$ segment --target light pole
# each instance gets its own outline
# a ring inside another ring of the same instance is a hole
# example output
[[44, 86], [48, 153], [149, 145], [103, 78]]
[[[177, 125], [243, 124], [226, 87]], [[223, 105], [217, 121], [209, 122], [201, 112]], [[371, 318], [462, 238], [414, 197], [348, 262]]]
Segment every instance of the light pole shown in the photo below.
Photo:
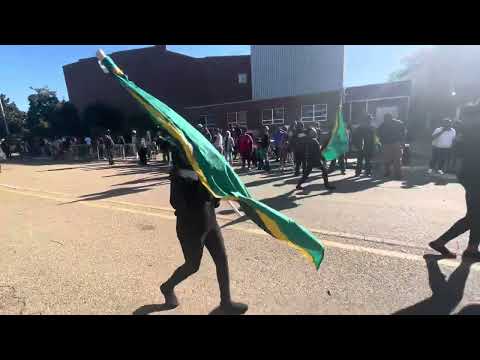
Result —
[[5, 128], [7, 137], [9, 134], [9, 130], [7, 121], [3, 106], [2, 100], [0, 96], [0, 112], [1, 112], [4, 123]]

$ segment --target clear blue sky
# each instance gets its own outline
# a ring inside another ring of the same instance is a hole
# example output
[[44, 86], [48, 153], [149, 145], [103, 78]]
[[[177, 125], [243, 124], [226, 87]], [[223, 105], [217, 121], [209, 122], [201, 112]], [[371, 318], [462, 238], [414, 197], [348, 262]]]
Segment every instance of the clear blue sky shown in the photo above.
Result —
[[[102, 47], [107, 53], [122, 50], [146, 47], [144, 45], [28, 45], [0, 45], [0, 93], [5, 93], [23, 110], [28, 110], [28, 102], [27, 98], [32, 92], [29, 86], [36, 87], [47, 86], [51, 89], [56, 91], [59, 98], [68, 100], [63, 74], [62, 65], [75, 62], [79, 59], [94, 56], [97, 49]], [[417, 49], [420, 45], [359, 45], [357, 46], [346, 46], [345, 53], [345, 86], [352, 86], [383, 82], [387, 80], [389, 74], [401, 67], [401, 61], [404, 57]], [[236, 55], [249, 54], [250, 50], [249, 45], [178, 45], [167, 45], [168, 50], [178, 52], [197, 57], [225, 55]]]

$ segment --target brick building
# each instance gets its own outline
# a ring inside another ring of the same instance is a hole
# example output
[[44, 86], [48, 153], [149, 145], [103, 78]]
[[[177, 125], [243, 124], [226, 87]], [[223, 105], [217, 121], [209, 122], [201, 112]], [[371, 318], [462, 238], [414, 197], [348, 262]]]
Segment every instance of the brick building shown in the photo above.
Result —
[[[139, 86], [181, 113], [185, 107], [190, 106], [238, 101], [251, 99], [250, 73], [250, 56], [242, 56], [194, 58], [166, 50], [166, 46], [154, 46], [134, 50], [122, 51], [109, 54], [112, 58], [128, 75]], [[136, 114], [142, 111], [133, 99], [111, 77], [105, 76], [98, 65], [96, 57], [92, 57], [64, 66], [63, 70], [70, 101], [76, 106], [81, 114], [90, 104], [101, 103], [115, 107], [128, 115]]]
[[[344, 45], [302, 45], [288, 46], [278, 45], [266, 46], [251, 46], [251, 56], [234, 56], [195, 58], [168, 51], [164, 45], [113, 53], [111, 57], [128, 75], [130, 79], [148, 92], [166, 103], [194, 124], [202, 123], [210, 127], [226, 128], [230, 124], [256, 129], [263, 125], [278, 126], [300, 120], [308, 124], [320, 123], [323, 128], [329, 128], [334, 120], [342, 95], [345, 90], [345, 120], [354, 122], [367, 111], [379, 120], [386, 111], [392, 112], [403, 120], [408, 120], [410, 101], [410, 82], [401, 82], [372, 85], [343, 89]], [[88, 58], [63, 67], [70, 100], [82, 112], [89, 104], [102, 103], [116, 107], [127, 115], [143, 111], [112, 78], [105, 76], [98, 66], [96, 58]]]

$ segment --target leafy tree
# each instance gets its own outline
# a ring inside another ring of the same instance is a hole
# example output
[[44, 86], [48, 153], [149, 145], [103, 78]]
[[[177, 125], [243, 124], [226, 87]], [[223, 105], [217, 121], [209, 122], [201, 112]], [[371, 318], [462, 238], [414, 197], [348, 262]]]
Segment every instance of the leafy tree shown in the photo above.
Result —
[[28, 97], [29, 105], [29, 109], [27, 113], [27, 126], [33, 134], [40, 136], [51, 136], [51, 128], [52, 115], [59, 101], [55, 91], [49, 90], [47, 86], [40, 88], [30, 88], [36, 92]]
[[396, 71], [390, 75], [389, 81], [412, 80], [412, 100], [411, 104], [412, 120], [416, 121], [420, 129], [427, 121], [432, 128], [445, 116], [454, 117], [458, 106], [477, 99], [478, 95], [478, 84], [480, 80], [480, 68], [478, 64], [480, 60], [480, 46], [443, 45], [439, 46], [424, 47], [403, 60], [403, 68]]
[[126, 121], [124, 116], [122, 112], [116, 108], [102, 103], [96, 103], [89, 106], [84, 110], [83, 115], [83, 120], [84, 126], [94, 132], [102, 131], [109, 129], [115, 133], [122, 133], [126, 131]]
[[[0, 94], [0, 100], [2, 103], [10, 134], [17, 135], [25, 133], [26, 119], [26, 113], [18, 109], [15, 103], [10, 100], [5, 94]], [[6, 135], [6, 131], [4, 126], [3, 117], [0, 121], [0, 136], [4, 137]]]
[[71, 103], [66, 101], [62, 101], [57, 103], [52, 113], [49, 117], [52, 134], [56, 136], [80, 136], [86, 134], [87, 130], [86, 130], [84, 125], [80, 118], [77, 108]]

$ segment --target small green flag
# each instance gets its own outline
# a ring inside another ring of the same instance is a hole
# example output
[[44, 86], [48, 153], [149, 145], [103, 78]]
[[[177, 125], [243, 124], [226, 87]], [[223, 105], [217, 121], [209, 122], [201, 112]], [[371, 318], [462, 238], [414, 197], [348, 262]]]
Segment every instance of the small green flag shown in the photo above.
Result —
[[338, 111], [337, 111], [335, 124], [331, 133], [329, 141], [328, 140], [327, 145], [322, 152], [323, 157], [328, 161], [336, 159], [348, 152], [348, 136], [346, 130], [345, 124], [343, 118], [343, 114], [342, 109], [340, 106]]
[[203, 135], [185, 119], [165, 104], [146, 92], [130, 81], [120, 68], [107, 56], [100, 56], [100, 64], [105, 71], [111, 73], [114, 77], [150, 115], [154, 122], [167, 132], [176, 146], [182, 153], [198, 176], [202, 184], [214, 197], [225, 200], [233, 200], [239, 202], [248, 217], [266, 232], [276, 238], [285, 241], [312, 261], [318, 270], [324, 256], [324, 246], [313, 234], [293, 220], [253, 198], [238, 176], [225, 159]]

